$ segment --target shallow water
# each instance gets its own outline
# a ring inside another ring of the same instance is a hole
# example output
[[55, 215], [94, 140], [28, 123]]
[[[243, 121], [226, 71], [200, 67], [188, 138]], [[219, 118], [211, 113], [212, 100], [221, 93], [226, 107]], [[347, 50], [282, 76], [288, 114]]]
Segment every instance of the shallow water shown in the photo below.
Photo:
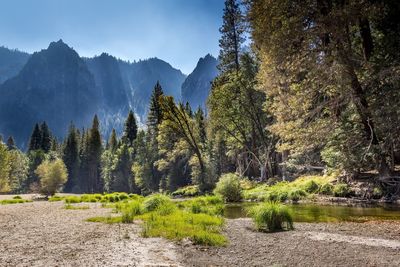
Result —
[[[400, 220], [400, 206], [354, 206], [332, 205], [310, 204], [287, 204], [293, 215], [294, 222], [335, 222], [346, 221], [361, 222], [381, 220]], [[257, 205], [257, 203], [243, 203], [239, 204], [230, 204], [226, 206], [224, 216], [231, 219], [248, 217], [246, 210], [252, 206]]]

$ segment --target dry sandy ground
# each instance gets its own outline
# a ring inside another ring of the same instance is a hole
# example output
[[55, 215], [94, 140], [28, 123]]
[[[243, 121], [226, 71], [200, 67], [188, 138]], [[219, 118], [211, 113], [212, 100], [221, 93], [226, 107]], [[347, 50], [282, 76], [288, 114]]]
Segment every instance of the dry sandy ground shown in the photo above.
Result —
[[99, 204], [90, 204], [89, 210], [63, 210], [64, 203], [34, 202], [14, 205], [0, 205], [0, 266], [354, 266], [400, 266], [400, 222], [386, 222], [319, 224], [305, 223], [295, 224], [295, 231], [265, 234], [253, 231], [252, 222], [248, 219], [227, 220], [225, 232], [231, 243], [225, 248], [208, 248], [191, 245], [188, 241], [178, 244], [157, 238], [145, 239], [139, 236], [139, 225], [131, 224], [111, 225], [85, 222], [86, 218], [97, 216], [106, 216], [110, 214], [110, 209], [101, 208]]
[[227, 220], [227, 225], [225, 231], [230, 241], [229, 246], [222, 248], [203, 248], [187, 245], [183, 249], [184, 266], [354, 266], [400, 266], [400, 222], [384, 222], [323, 224], [301, 223], [295, 224], [296, 231], [272, 233], [258, 233], [252, 230], [252, 222], [248, 219]]
[[176, 245], [165, 240], [156, 238], [146, 239], [139, 237], [140, 226], [132, 224], [109, 225], [100, 223], [84, 222], [87, 218], [97, 216], [106, 216], [110, 213], [110, 209], [101, 208], [99, 204], [90, 204], [90, 210], [63, 210], [64, 203], [34, 202], [30, 203], [7, 205], [0, 205], [0, 266], [180, 266]]

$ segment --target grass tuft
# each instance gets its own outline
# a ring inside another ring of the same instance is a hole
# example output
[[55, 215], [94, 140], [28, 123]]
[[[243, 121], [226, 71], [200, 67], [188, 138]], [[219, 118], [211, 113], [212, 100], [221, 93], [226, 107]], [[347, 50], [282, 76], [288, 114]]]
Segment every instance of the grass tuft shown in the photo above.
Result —
[[285, 230], [293, 230], [293, 221], [292, 216], [288, 208], [284, 205], [280, 203], [276, 202], [266, 202], [249, 209], [249, 214], [252, 218], [255, 224], [257, 230], [262, 231], [266, 231], [271, 232]]

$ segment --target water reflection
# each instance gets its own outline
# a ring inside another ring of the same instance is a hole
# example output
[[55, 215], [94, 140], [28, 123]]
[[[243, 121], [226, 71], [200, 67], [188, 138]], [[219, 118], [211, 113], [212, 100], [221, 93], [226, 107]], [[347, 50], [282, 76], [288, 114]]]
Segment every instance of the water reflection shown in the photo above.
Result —
[[[362, 222], [374, 220], [400, 220], [400, 207], [396, 206], [351, 206], [329, 205], [307, 204], [290, 204], [288, 205], [291, 210], [295, 221], [298, 222], [330, 222], [349, 221]], [[226, 206], [224, 217], [231, 218], [240, 218], [247, 217], [247, 209], [250, 207], [258, 203], [243, 203], [239, 204], [230, 204]]]

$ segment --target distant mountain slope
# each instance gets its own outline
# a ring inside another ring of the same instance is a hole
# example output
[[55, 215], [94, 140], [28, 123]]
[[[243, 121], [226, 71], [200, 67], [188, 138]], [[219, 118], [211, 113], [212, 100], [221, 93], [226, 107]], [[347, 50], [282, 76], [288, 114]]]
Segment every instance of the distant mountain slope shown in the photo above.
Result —
[[74, 121], [80, 127], [89, 125], [91, 119], [98, 108], [98, 97], [95, 91], [95, 82], [85, 63], [74, 50], [69, 47], [61, 41], [51, 43], [47, 49], [34, 53], [18, 75], [6, 81], [0, 88], [0, 130], [5, 136], [13, 135], [19, 144], [26, 144], [34, 123], [45, 120], [56, 136], [63, 136], [70, 122]]
[[182, 97], [183, 102], [189, 102], [193, 109], [197, 109], [199, 106], [205, 109], [207, 97], [211, 88], [211, 83], [218, 74], [218, 70], [217, 68], [218, 62], [215, 58], [208, 54], [204, 58], [200, 58], [195, 69], [186, 79], [182, 85], [181, 91]]
[[125, 62], [105, 53], [91, 58], [82, 58], [70, 47], [61, 40], [50, 44], [48, 48], [30, 55], [25, 53], [0, 48], [0, 59], [8, 59], [0, 64], [5, 69], [11, 70], [3, 78], [11, 77], [0, 84], [0, 132], [6, 139], [9, 135], [13, 135], [19, 146], [26, 146], [33, 127], [36, 122], [46, 121], [56, 137], [63, 138], [71, 121], [75, 123], [77, 127], [89, 127], [94, 114], [98, 114], [102, 133], [106, 139], [114, 127], [121, 134], [124, 122], [130, 108], [134, 111], [141, 123], [145, 123], [149, 101], [154, 85], [159, 81], [165, 93], [174, 96], [177, 101], [182, 100], [190, 102], [195, 109], [199, 104], [203, 107], [210, 89], [210, 83], [217, 74], [216, 65], [216, 59], [208, 55], [199, 61], [194, 71], [187, 77], [179, 70], [174, 68], [166, 62], [156, 58], [152, 58], [135, 62]]
[[16, 76], [26, 63], [30, 56], [30, 54], [16, 50], [11, 50], [7, 48], [3, 47], [0, 47], [0, 84], [2, 83], [6, 80], [15, 76]]

